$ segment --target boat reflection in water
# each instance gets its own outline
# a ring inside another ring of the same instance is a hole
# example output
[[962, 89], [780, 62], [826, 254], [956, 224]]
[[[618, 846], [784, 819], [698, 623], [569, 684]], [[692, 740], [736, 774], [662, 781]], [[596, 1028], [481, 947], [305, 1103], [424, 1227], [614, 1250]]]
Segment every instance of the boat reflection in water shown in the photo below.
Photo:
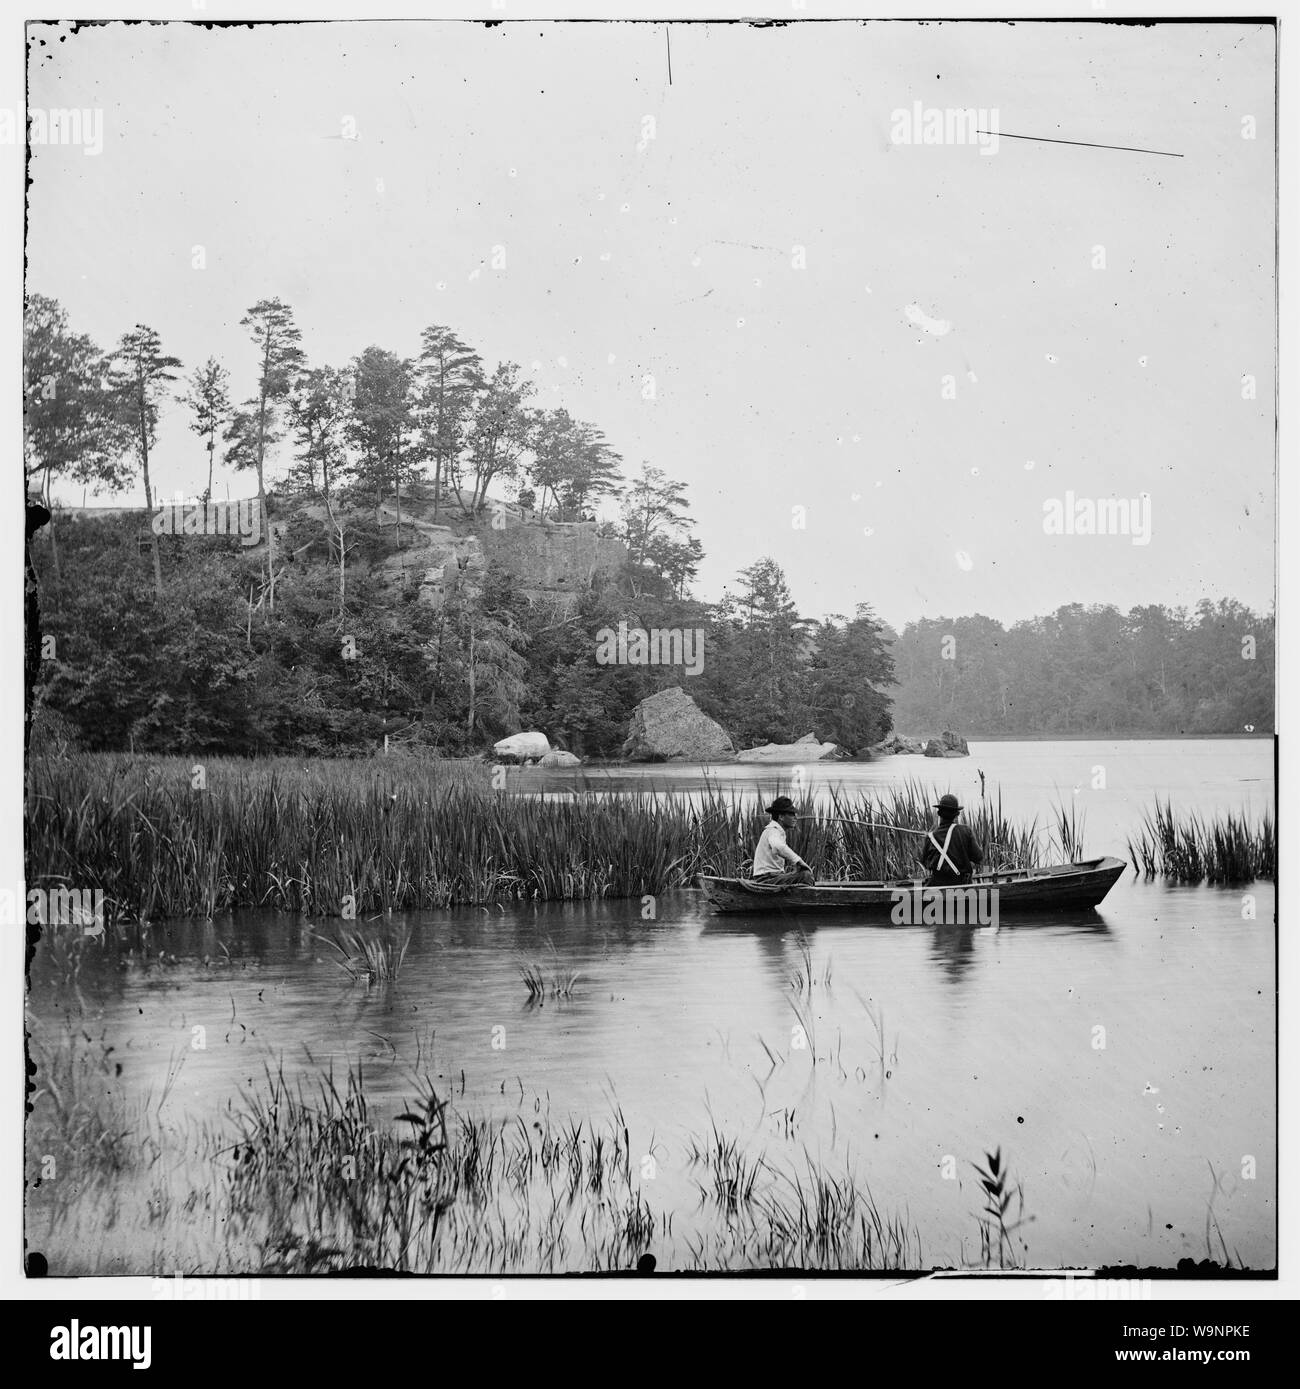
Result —
[[[706, 917], [703, 926], [704, 937], [751, 937], [782, 978], [799, 964], [800, 937], [810, 942], [823, 930], [831, 943], [842, 936], [845, 927], [860, 929], [868, 940], [871, 935], [898, 932], [886, 913], [839, 911], [832, 916], [824, 912], [790, 909], [777, 913], [767, 910], [749, 914], [730, 912]], [[1114, 938], [1110, 924], [1095, 907], [1032, 912], [1025, 909], [986, 925], [973, 918], [965, 925], [939, 923], [913, 926], [913, 936], [924, 929], [929, 939], [929, 959], [940, 966], [946, 980], [958, 984], [977, 958], [981, 942], [1001, 932], [1019, 933], [1045, 928], [1060, 936]]]

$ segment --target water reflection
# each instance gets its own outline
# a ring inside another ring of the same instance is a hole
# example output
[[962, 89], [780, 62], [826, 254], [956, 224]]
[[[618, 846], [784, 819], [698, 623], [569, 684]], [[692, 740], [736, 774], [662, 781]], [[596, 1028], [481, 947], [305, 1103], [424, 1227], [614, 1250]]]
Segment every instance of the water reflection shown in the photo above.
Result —
[[1059, 934], [1109, 939], [1112, 933], [1107, 919], [1094, 907], [1034, 916], [1022, 913], [989, 926], [896, 926], [877, 917], [861, 919], [846, 911], [834, 914], [802, 912], [761, 913], [749, 917], [739, 912], [705, 918], [701, 934], [705, 939], [751, 937], [774, 974], [785, 980], [802, 959], [798, 943], [800, 938], [811, 943], [819, 934], [833, 947], [836, 937], [849, 928], [856, 938], [868, 940], [873, 936], [924, 932], [929, 943], [929, 959], [939, 967], [941, 977], [952, 985], [961, 984], [977, 958], [982, 941], [1000, 933], [1049, 929]]
[[[323, 1068], [363, 1063], [376, 1122], [390, 1122], [411, 1100], [414, 1075], [426, 1075], [466, 1113], [510, 1120], [539, 1101], [559, 1116], [603, 1116], [616, 1094], [640, 1153], [659, 1142], [655, 1202], [687, 1211], [697, 1199], [685, 1138], [709, 1133], [710, 1118], [784, 1165], [811, 1151], [834, 1172], [851, 1157], [885, 1209], [911, 1212], [936, 1258], [956, 1259], [973, 1222], [970, 1192], [933, 1179], [937, 1153], [971, 1161], [1001, 1144], [1033, 1197], [1031, 1263], [1156, 1262], [1204, 1256], [1206, 1160], [1226, 1172], [1246, 1153], [1272, 1152], [1275, 1140], [1273, 886], [1256, 883], [1257, 919], [1242, 919], [1240, 890], [1123, 880], [1100, 909], [1003, 919], [997, 929], [898, 925], [841, 914], [712, 916], [698, 891], [663, 894], [648, 917], [637, 900], [418, 913], [359, 924], [411, 926], [410, 953], [394, 986], [368, 988], [339, 969], [326, 943], [345, 923], [262, 913], [154, 927], [145, 956], [87, 944], [79, 977], [81, 1015], [49, 949], [37, 950], [29, 1006], [37, 1030], [55, 1037], [66, 1011], [117, 1047], [129, 1097], [170, 1095], [169, 1123], [219, 1122], [270, 1066], [312, 1091]], [[1246, 1262], [1264, 1268], [1275, 1258], [1275, 1184], [1264, 1176], [1216, 1196], [1214, 1215]], [[583, 974], [573, 996], [529, 1009], [519, 973], [521, 959], [549, 960], [552, 945], [563, 967]], [[191, 1049], [193, 1026], [207, 1027], [206, 1049]], [[491, 1041], [499, 1023], [508, 1039], [500, 1050]]]

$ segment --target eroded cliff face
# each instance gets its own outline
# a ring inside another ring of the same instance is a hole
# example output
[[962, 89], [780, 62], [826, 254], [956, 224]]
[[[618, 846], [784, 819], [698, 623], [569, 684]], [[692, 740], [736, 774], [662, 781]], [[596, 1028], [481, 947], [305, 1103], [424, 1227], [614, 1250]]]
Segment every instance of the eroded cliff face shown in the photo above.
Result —
[[622, 541], [597, 534], [597, 522], [566, 523], [513, 523], [501, 528], [486, 527], [480, 532], [483, 551], [489, 561], [498, 563], [515, 575], [529, 597], [562, 605], [590, 587], [598, 576], [613, 576], [627, 564], [628, 552]]
[[[488, 563], [496, 563], [514, 575], [520, 588], [529, 598], [565, 609], [600, 576], [613, 576], [626, 565], [628, 549], [620, 540], [598, 534], [597, 522], [539, 522], [524, 519], [514, 507], [504, 506], [474, 522], [445, 504], [438, 522], [433, 521], [428, 503], [403, 503], [401, 516], [402, 544], [372, 564], [372, 569], [398, 583], [416, 585], [420, 600], [438, 608], [457, 586], [472, 595], [480, 589]], [[313, 503], [301, 512], [328, 527], [328, 515], [323, 505]], [[387, 502], [377, 512], [386, 527], [397, 525], [397, 508]], [[377, 514], [372, 507], [366, 514], [372, 518]]]

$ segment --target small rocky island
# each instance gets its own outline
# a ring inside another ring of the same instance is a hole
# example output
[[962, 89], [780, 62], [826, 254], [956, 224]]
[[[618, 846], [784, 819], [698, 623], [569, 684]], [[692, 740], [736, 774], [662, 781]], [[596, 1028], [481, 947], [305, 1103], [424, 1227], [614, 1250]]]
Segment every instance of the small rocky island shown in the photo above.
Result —
[[[738, 751], [723, 726], [701, 710], [689, 694], [674, 685], [642, 700], [633, 711], [627, 738], [622, 746], [622, 759], [632, 762], [732, 762], [740, 764], [796, 765], [814, 761], [851, 760], [853, 753], [833, 742], [819, 740], [813, 731], [790, 743], [769, 743]], [[583, 760], [572, 753], [552, 747], [546, 735], [536, 730], [514, 734], [495, 743], [491, 754], [497, 762], [557, 768], [579, 766]], [[925, 741], [894, 733], [870, 747], [862, 761], [897, 755], [922, 755], [933, 759], [969, 756], [967, 740], [948, 729]]]

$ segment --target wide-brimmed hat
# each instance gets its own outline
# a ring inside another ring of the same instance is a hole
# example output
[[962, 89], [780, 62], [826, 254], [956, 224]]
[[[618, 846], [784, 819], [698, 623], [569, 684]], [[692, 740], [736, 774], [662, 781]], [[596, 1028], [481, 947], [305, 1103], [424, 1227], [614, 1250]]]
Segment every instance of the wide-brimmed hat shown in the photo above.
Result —
[[949, 794], [945, 794], [940, 799], [940, 801], [935, 804], [934, 808], [942, 813], [944, 812], [959, 813], [962, 809], [955, 795]]
[[788, 813], [795, 814], [796, 808], [792, 800], [787, 796], [779, 796], [773, 803], [766, 808], [769, 815], [776, 816]]

